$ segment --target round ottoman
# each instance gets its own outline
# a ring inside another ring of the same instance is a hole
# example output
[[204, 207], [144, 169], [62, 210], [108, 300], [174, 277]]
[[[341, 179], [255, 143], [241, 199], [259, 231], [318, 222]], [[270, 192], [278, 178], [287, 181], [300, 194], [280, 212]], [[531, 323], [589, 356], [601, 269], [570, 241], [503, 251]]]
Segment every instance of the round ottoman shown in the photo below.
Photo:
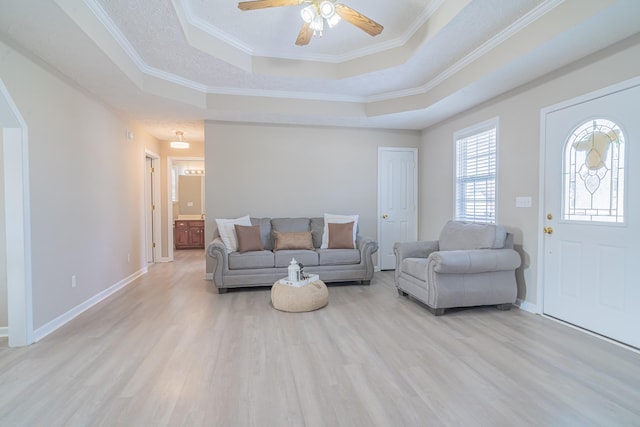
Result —
[[316, 310], [326, 306], [328, 303], [328, 291], [326, 286], [323, 281], [318, 280], [301, 287], [295, 287], [275, 282], [271, 290], [271, 299], [273, 307], [278, 310], [288, 312], [306, 312]]

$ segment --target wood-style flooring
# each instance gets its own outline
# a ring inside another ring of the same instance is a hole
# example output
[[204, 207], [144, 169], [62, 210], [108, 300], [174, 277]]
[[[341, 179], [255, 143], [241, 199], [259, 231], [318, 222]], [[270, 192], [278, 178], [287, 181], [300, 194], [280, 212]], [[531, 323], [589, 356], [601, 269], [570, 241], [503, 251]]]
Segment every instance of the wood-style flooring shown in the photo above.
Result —
[[371, 285], [330, 285], [328, 306], [318, 311], [298, 314], [279, 312], [271, 307], [269, 289], [241, 290], [218, 295], [204, 276], [204, 252], [200, 250], [176, 251], [176, 262], [150, 266], [149, 273], [31, 347], [11, 349], [0, 340], [0, 426], [368, 426], [640, 426], [640, 355], [550, 320], [516, 309], [504, 313], [491, 307], [457, 310], [436, 318], [417, 302], [397, 295], [392, 272], [376, 273]]

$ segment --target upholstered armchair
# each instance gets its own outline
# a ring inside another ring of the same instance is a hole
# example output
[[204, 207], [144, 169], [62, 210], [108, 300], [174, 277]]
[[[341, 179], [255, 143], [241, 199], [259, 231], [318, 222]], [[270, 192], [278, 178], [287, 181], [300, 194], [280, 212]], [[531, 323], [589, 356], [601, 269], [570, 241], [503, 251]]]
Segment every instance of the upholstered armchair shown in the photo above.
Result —
[[396, 257], [395, 284], [401, 297], [409, 295], [425, 304], [434, 315], [443, 315], [446, 308], [490, 305], [496, 305], [498, 309], [509, 310], [517, 298], [517, 289], [515, 271], [521, 264], [520, 254], [513, 249], [513, 237], [500, 226], [489, 224], [468, 223], [456, 221], [449, 221], [442, 230], [438, 241], [425, 241], [397, 243], [393, 246]]

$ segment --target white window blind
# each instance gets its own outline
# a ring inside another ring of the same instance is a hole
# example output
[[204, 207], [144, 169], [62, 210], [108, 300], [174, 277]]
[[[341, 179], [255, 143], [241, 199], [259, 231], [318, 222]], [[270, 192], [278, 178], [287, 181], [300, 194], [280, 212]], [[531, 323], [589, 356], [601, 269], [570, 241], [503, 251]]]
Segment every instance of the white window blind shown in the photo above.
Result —
[[485, 126], [475, 129], [471, 135], [467, 132], [456, 134], [456, 171], [455, 220], [489, 223], [495, 223], [496, 185], [496, 164], [497, 126], [493, 120], [489, 128]]

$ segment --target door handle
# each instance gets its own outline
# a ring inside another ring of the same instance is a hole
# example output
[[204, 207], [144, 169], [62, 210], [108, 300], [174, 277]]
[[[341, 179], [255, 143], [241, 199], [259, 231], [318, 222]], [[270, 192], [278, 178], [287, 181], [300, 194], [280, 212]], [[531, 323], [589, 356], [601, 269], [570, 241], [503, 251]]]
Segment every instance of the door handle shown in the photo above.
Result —
[[554, 231], [552, 227], [544, 227], [543, 230], [544, 233], [547, 234], [553, 234], [553, 230]]
[[382, 217], [383, 219], [387, 219], [388, 217], [388, 215], [387, 214], [383, 214]]

